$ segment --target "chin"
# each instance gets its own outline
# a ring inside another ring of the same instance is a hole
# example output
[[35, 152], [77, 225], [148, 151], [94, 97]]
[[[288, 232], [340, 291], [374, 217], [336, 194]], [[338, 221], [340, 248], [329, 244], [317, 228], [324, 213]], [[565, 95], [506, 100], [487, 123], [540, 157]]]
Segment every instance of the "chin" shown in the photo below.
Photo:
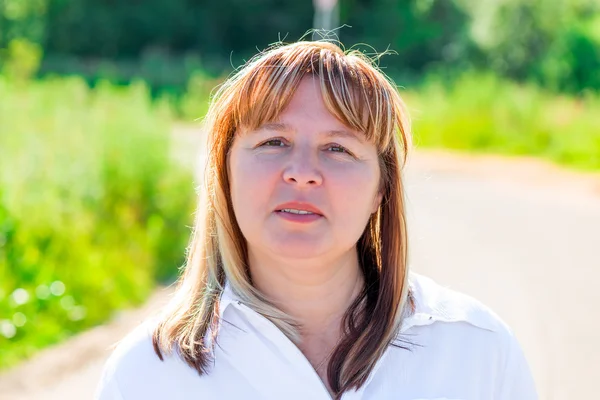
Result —
[[275, 254], [280, 257], [299, 259], [308, 259], [320, 256], [326, 252], [326, 246], [323, 246], [323, 241], [307, 240], [278, 240], [268, 245], [269, 249]]

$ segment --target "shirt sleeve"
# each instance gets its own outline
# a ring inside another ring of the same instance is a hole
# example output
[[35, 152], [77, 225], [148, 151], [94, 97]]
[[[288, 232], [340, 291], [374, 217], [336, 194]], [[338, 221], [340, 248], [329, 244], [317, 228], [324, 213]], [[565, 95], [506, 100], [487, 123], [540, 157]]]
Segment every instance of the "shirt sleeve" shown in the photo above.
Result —
[[513, 333], [511, 331], [508, 343], [507, 360], [503, 375], [500, 377], [501, 384], [498, 390], [498, 394], [495, 400], [537, 400], [538, 398], [533, 377], [530, 368], [520, 345]]

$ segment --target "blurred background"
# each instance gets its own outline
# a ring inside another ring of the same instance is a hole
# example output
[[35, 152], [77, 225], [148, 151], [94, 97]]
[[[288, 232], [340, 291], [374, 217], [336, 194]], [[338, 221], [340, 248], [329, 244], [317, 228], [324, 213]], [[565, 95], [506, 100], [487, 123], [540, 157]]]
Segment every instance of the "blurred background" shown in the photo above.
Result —
[[[598, 197], [583, 196], [552, 206], [528, 225], [526, 219], [559, 193], [573, 191], [572, 180], [553, 169], [511, 189], [488, 188], [489, 177], [479, 163], [457, 161], [455, 154], [490, 154], [533, 157], [589, 177], [600, 170], [600, 3], [595, 0], [353, 0], [288, 1], [272, 0], [159, 0], [133, 1], [99, 0], [0, 0], [0, 382], [49, 347], [111, 320], [117, 311], [143, 305], [157, 288], [172, 282], [182, 263], [192, 221], [195, 201], [194, 171], [202, 139], [196, 121], [204, 115], [211, 90], [243, 62], [275, 42], [330, 38], [377, 58], [381, 69], [394, 80], [412, 112], [415, 147], [430, 156], [417, 158], [407, 191], [416, 207], [413, 213], [421, 225], [415, 229], [415, 268], [486, 301], [522, 335], [543, 399], [567, 398], [576, 385], [588, 398], [593, 392], [569, 379], [560, 383], [560, 364], [591, 375], [600, 358], [588, 332], [590, 347], [564, 350], [582, 359], [547, 358], [548, 348], [566, 343], [589, 343], [579, 336], [557, 336], [544, 347], [537, 344], [539, 335], [550, 335], [560, 314], [549, 314], [542, 324], [526, 325], [539, 318], [538, 310], [559, 309], [542, 300], [527, 308], [519, 300], [505, 301], [504, 290], [543, 293], [554, 302], [563, 287], [542, 285], [544, 274], [530, 272], [560, 260], [551, 274], [557, 280], [571, 261], [591, 271], [600, 268], [600, 259], [590, 250], [600, 244]], [[535, 258], [519, 257], [521, 268], [493, 281], [490, 277], [506, 266], [497, 260], [512, 245]], [[418, 208], [422, 197], [464, 212], [446, 232], [441, 225], [449, 212]], [[597, 314], [598, 298], [588, 294], [584, 276], [585, 283], [568, 281], [576, 293], [588, 295], [579, 302]], [[583, 237], [572, 247], [556, 235], [557, 243], [539, 239], [554, 228], [572, 239], [575, 231]], [[477, 265], [457, 279], [451, 267], [435, 270], [451, 257], [457, 265]], [[564, 176], [550, 191], [530, 193], [532, 184]], [[493, 243], [505, 244], [501, 250], [479, 242], [491, 231], [508, 233]], [[507, 216], [497, 212], [513, 200], [521, 212]], [[446, 197], [443, 191], [471, 179], [472, 185]], [[550, 215], [564, 215], [566, 226], [547, 225]], [[527, 238], [511, 234], [528, 226], [538, 227]], [[511, 182], [524, 171], [512, 164], [512, 175], [503, 175]], [[510, 190], [529, 197], [501, 199]], [[569, 254], [549, 257], [548, 249], [562, 249]], [[473, 208], [494, 219], [482, 223]], [[510, 170], [503, 160], [489, 170]], [[466, 240], [450, 247], [447, 237]], [[478, 247], [481, 257], [474, 258], [468, 248]], [[482, 267], [483, 260], [492, 258], [499, 263]], [[582, 213], [575, 223], [570, 212]]]

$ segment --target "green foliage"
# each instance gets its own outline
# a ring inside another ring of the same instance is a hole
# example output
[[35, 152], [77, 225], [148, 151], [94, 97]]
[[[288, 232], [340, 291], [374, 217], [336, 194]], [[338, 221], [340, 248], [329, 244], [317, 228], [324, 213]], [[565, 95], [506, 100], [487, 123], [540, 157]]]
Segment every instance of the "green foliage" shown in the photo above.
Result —
[[257, 46], [261, 48], [276, 40], [278, 32], [284, 35], [289, 32], [295, 39], [309, 29], [312, 22], [312, 4], [308, 2], [284, 2], [276, 0], [228, 0], [216, 2], [207, 0], [146, 0], [142, 6], [135, 2], [108, 2], [104, 0], [46, 0], [48, 4], [48, 18], [46, 50], [51, 53], [66, 54], [88, 57], [135, 58], [151, 47], [181, 53], [193, 49], [206, 58], [217, 55], [229, 62], [230, 52], [234, 52], [236, 57], [243, 57], [255, 52]]
[[578, 93], [588, 88], [600, 89], [599, 73], [600, 69], [600, 36], [598, 31], [600, 24], [600, 3], [594, 0], [565, 0], [543, 1], [513, 0], [501, 1], [456, 0], [470, 15], [471, 36], [480, 51], [477, 57], [473, 57], [473, 63], [481, 68], [495, 72], [499, 75], [519, 80], [533, 80], [551, 89]]
[[164, 94], [180, 96], [184, 93], [187, 83], [194, 73], [205, 70], [203, 62], [192, 53], [184, 55], [175, 56], [158, 49], [152, 49], [144, 52], [138, 59], [124, 60], [98, 59], [90, 59], [86, 60], [72, 56], [62, 56], [50, 55], [46, 56], [40, 70], [40, 76], [56, 75], [70, 75], [75, 74], [85, 79], [90, 86], [95, 86], [98, 82], [106, 80], [119, 85], [126, 85], [135, 80], [142, 80], [150, 85], [154, 98]]
[[575, 92], [591, 88], [600, 89], [600, 14], [595, 17], [576, 22], [568, 26], [560, 36], [550, 46], [547, 54], [534, 64], [531, 70], [531, 75], [538, 83], [559, 91]]
[[418, 0], [401, 1], [389, 0], [376, 0], [370, 1], [350, 0], [341, 2], [341, 21], [352, 27], [340, 31], [341, 40], [346, 43], [366, 43], [375, 49], [364, 48], [366, 52], [381, 52], [389, 47], [398, 54], [382, 58], [381, 65], [392, 74], [421, 74], [424, 69], [441, 62], [448, 66], [459, 67], [468, 60], [466, 56], [470, 53], [472, 44], [468, 34], [469, 21], [466, 13], [452, 1]]
[[178, 103], [179, 104], [178, 108], [179, 114], [184, 120], [189, 121], [200, 119], [205, 115], [208, 110], [208, 102], [212, 90], [219, 84], [220, 80], [212, 78], [201, 71], [197, 71], [192, 76], [187, 85], [187, 90]]
[[[314, 10], [310, 1], [284, 2], [277, 0], [224, 0], [217, 2], [205, 0], [147, 0], [142, 6], [136, 2], [108, 2], [104, 0], [0, 0], [0, 48], [6, 47], [11, 40], [21, 37], [42, 45], [45, 54], [41, 74], [52, 72], [83, 75], [92, 85], [103, 78], [123, 84], [142, 77], [155, 90], [181, 94], [194, 71], [201, 69], [213, 76], [221, 76], [241, 64], [257, 51], [280, 39], [296, 41], [312, 28]], [[348, 25], [334, 32], [342, 42], [350, 45], [364, 43], [363, 50], [374, 54], [391, 48], [398, 55], [382, 57], [381, 65], [389, 73], [415, 82], [434, 69], [461, 71], [473, 67], [494, 72], [500, 76], [523, 82], [534, 81], [552, 90], [579, 94], [588, 89], [600, 90], [600, 3], [596, 0], [564, 0], [542, 1], [520, 0], [340, 0], [340, 24]]]
[[45, 37], [47, 14], [47, 0], [0, 0], [0, 48], [4, 47], [13, 40], [22, 38], [35, 43], [43, 43]]
[[118, 309], [138, 304], [145, 299], [157, 281], [174, 276], [182, 262], [195, 198], [191, 173], [171, 158], [170, 147], [171, 112], [163, 102], [152, 103], [146, 84], [138, 83], [120, 88], [102, 82], [92, 91], [80, 78], [52, 79], [18, 86], [0, 75], [0, 230], [0, 368], [13, 364], [41, 348], [106, 320]]
[[480, 74], [466, 73], [452, 83], [436, 78], [431, 78], [422, 87], [404, 94], [410, 106], [414, 124], [415, 146], [420, 147], [432, 147], [456, 149], [471, 151], [542, 156], [560, 163], [584, 169], [600, 169], [600, 113], [600, 98], [590, 94], [580, 99], [552, 95], [533, 85], [520, 85], [499, 79], [491, 74]]
[[42, 53], [41, 47], [25, 39], [13, 39], [9, 44], [7, 49], [0, 53], [0, 62], [1, 72], [11, 80], [20, 82], [28, 80], [36, 74], [40, 64]]

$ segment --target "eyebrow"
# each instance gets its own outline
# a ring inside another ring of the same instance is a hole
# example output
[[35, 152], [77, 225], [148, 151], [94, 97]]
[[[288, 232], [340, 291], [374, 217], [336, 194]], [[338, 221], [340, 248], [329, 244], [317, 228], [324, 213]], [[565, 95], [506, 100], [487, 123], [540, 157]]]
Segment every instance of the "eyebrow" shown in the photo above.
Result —
[[[340, 129], [335, 129], [321, 132], [328, 137], [341, 137], [353, 139], [357, 140], [362, 143], [365, 140], [355, 133], [351, 131]], [[269, 122], [260, 126], [258, 130], [267, 130], [281, 132], [294, 132], [295, 130], [289, 125], [284, 123], [278, 122]]]

